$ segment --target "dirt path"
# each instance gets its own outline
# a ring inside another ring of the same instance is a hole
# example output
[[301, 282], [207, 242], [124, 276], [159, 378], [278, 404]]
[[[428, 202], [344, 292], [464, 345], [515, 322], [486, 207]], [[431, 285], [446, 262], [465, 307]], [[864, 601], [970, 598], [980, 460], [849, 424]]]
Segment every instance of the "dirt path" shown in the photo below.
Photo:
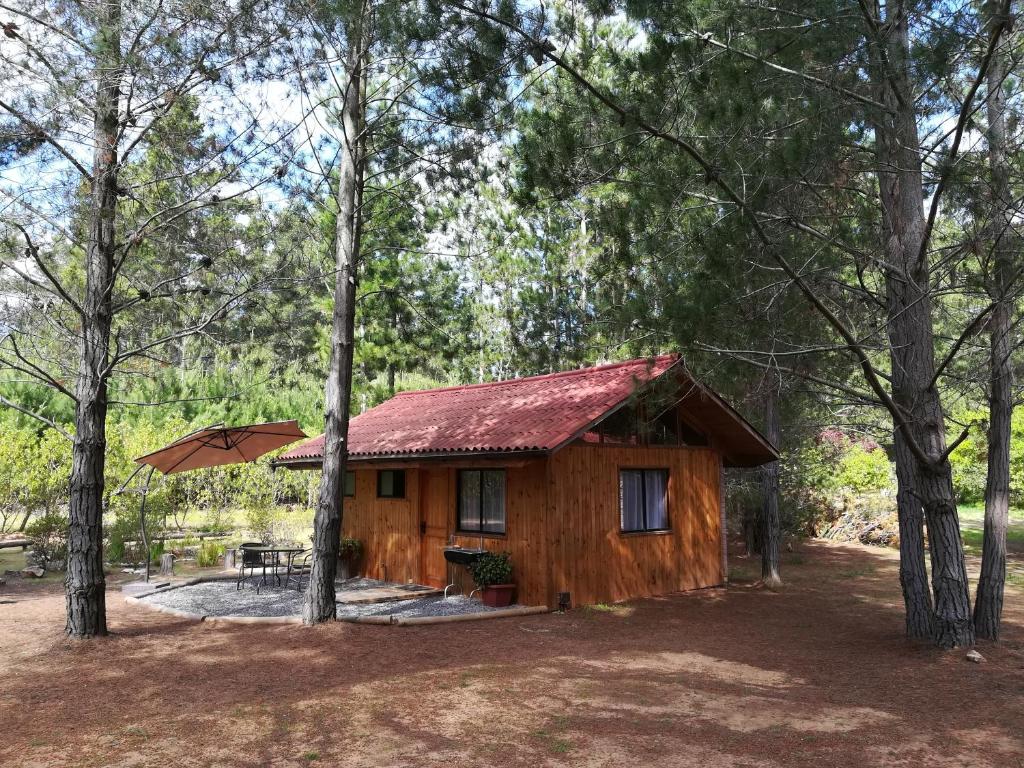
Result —
[[754, 567], [735, 559], [739, 582], [732, 587], [559, 615], [413, 628], [336, 625], [321, 628], [205, 626], [126, 606], [116, 592], [108, 595], [113, 638], [76, 644], [61, 638], [63, 599], [57, 584], [19, 585], [0, 592], [0, 766], [495, 766], [857, 766], [964, 766], [1000, 768], [1024, 766], [1024, 600], [1020, 590], [1009, 590], [1005, 641], [979, 647], [989, 661], [980, 665], [902, 640], [902, 611], [893, 553], [858, 546], [812, 543], [786, 558], [787, 587], [772, 593], [742, 580]]

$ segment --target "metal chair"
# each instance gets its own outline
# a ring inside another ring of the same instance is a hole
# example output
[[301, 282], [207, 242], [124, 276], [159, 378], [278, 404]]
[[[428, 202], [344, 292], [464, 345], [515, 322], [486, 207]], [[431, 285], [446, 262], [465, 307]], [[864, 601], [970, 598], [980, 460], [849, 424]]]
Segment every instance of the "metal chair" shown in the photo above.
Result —
[[[302, 579], [305, 575], [308, 584], [309, 577], [311, 570], [311, 565], [312, 549], [308, 549], [294, 554], [289, 558], [288, 569], [285, 584], [286, 589], [293, 578], [296, 582], [296, 588], [302, 590]], [[296, 567], [295, 561], [301, 559]]]
[[[249, 568], [249, 578], [254, 578], [255, 568], [265, 569], [265, 564], [262, 552], [256, 551], [250, 548], [262, 546], [260, 542], [248, 542], [240, 545], [239, 549], [242, 554], [238, 577], [236, 581], [236, 591], [240, 590], [242, 585], [245, 580], [245, 570]], [[259, 586], [257, 583], [257, 595], [259, 592]]]

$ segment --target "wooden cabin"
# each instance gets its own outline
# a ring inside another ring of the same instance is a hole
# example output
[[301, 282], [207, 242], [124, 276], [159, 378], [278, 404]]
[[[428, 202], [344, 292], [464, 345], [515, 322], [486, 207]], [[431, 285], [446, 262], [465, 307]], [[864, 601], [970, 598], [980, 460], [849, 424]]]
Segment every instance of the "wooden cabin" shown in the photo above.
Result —
[[[368, 577], [441, 587], [453, 579], [467, 592], [472, 585], [460, 567], [447, 564], [442, 551], [451, 544], [510, 552], [519, 604], [557, 606], [561, 598], [577, 606], [724, 584], [727, 576], [722, 467], [751, 467], [779, 458], [774, 447], [722, 399], [689, 376], [677, 355], [664, 356], [507, 381], [402, 393], [351, 420], [342, 535], [362, 540], [365, 551], [362, 568]], [[321, 435], [284, 454], [276, 463], [295, 469], [319, 469], [324, 443]]]

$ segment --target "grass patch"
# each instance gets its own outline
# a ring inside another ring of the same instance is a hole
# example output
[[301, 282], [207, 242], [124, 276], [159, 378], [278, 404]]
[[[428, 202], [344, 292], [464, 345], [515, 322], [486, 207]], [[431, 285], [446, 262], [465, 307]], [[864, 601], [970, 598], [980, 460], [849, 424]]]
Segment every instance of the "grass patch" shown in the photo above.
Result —
[[[961, 533], [966, 552], [972, 555], [981, 555], [984, 533], [982, 528], [969, 527], [961, 529]], [[1007, 531], [1007, 548], [1009, 552], [1024, 553], [1024, 524], [1011, 524]]]
[[307, 751], [302, 754], [302, 759], [307, 762], [312, 762], [318, 760], [320, 756], [319, 752], [315, 751]]
[[540, 740], [549, 751], [556, 754], [566, 754], [574, 748], [574, 744], [562, 733], [569, 725], [569, 716], [561, 715], [554, 717], [548, 727], [534, 732], [534, 736]]

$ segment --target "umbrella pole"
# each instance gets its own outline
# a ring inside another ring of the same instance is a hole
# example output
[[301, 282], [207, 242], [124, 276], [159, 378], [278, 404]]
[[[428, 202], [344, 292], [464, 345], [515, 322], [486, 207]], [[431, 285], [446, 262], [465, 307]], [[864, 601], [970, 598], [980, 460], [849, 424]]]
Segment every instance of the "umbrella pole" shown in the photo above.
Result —
[[144, 485], [141, 490], [141, 497], [139, 518], [140, 520], [140, 530], [144, 550], [145, 570], [145, 581], [148, 583], [150, 579], [150, 550], [145, 521], [145, 511], [146, 501], [151, 480], [155, 471], [155, 467], [151, 467]]

